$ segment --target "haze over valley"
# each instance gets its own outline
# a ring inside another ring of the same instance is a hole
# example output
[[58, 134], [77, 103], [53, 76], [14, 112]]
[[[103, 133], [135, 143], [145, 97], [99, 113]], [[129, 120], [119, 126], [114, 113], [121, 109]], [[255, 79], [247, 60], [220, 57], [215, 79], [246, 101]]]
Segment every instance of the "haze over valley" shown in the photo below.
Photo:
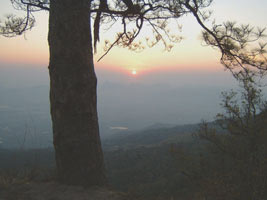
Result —
[[[98, 82], [98, 110], [100, 122], [100, 133], [102, 137], [110, 136], [114, 133], [120, 131], [134, 131], [143, 129], [156, 124], [160, 126], [173, 126], [177, 125], [198, 123], [203, 119], [211, 121], [220, 110], [220, 92], [237, 86], [232, 77], [221, 69], [213, 72], [197, 71], [192, 73], [188, 73], [181, 71], [152, 73], [141, 76], [134, 76], [122, 74], [97, 68]], [[52, 146], [52, 135], [49, 109], [49, 89], [48, 72], [46, 67], [36, 67], [10, 66], [2, 64], [0, 68], [0, 130], [1, 146], [9, 148], [24, 146], [29, 147], [43, 147]]]

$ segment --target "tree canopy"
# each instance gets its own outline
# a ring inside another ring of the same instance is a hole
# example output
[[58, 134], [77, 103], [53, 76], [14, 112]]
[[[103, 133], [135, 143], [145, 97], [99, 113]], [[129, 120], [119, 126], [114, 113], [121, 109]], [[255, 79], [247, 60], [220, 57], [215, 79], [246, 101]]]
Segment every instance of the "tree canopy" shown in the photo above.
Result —
[[[182, 40], [178, 33], [179, 25], [176, 27], [170, 27], [170, 20], [176, 20], [185, 15], [192, 14], [203, 30], [202, 36], [205, 44], [218, 49], [221, 53], [221, 63], [234, 74], [236, 73], [236, 68], [243, 70], [249, 66], [255, 68], [261, 73], [265, 72], [267, 68], [266, 63], [266, 41], [261, 40], [266, 36], [265, 33], [266, 28], [260, 28], [247, 24], [239, 24], [235, 22], [226, 22], [218, 25], [214, 20], [211, 24], [212, 12], [208, 10], [213, 0], [132, 0], [125, 0], [121, 1], [113, 0], [97, 0], [92, 1], [91, 10], [88, 10], [94, 20], [94, 48], [96, 52], [97, 42], [100, 42], [100, 30], [102, 26], [110, 27], [117, 22], [121, 22], [121, 30], [118, 31], [115, 41], [105, 40], [104, 54], [99, 60], [101, 59], [115, 46], [125, 47], [131, 50], [137, 51], [141, 51], [144, 47], [143, 43], [136, 40], [142, 29], [151, 28], [154, 37], [146, 38], [145, 42], [147, 46], [152, 47], [162, 41], [167, 51], [171, 50], [174, 44]], [[19, 35], [32, 28], [35, 24], [34, 12], [44, 10], [49, 11], [50, 7], [50, 0], [10, 0], [15, 9], [22, 10], [27, 13], [25, 17], [17, 17], [13, 15], [7, 16], [5, 23], [1, 23], [0, 30], [1, 35], [8, 37]]]

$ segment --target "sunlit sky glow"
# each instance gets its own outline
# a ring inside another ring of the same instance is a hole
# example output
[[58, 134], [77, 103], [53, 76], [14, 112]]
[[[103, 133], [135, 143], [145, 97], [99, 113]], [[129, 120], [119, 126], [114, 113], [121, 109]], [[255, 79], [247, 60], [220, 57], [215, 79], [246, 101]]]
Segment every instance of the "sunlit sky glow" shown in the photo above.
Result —
[[[94, 62], [97, 69], [111, 70], [127, 75], [131, 75], [134, 68], [138, 75], [144, 75], [153, 71], [187, 71], [206, 70], [210, 71], [223, 70], [219, 63], [220, 54], [217, 51], [209, 47], [204, 47], [200, 37], [201, 30], [198, 25], [192, 17], [184, 17], [178, 23], [183, 25], [182, 33], [177, 30], [177, 33], [185, 38], [173, 48], [171, 52], [164, 51], [164, 48], [161, 44], [153, 48], [146, 48], [142, 53], [137, 53], [121, 48], [115, 48], [105, 57], [99, 62]], [[47, 39], [48, 25], [48, 12], [42, 12], [36, 14], [37, 23], [35, 28], [23, 36], [12, 38], [8, 38], [0, 37], [0, 64], [3, 65], [6, 63], [11, 64], [26, 64], [40, 66], [47, 66], [49, 58]], [[256, 26], [266, 26], [267, 15], [265, 11], [267, 5], [267, 1], [263, 0], [256, 0], [252, 2], [248, 0], [223, 0], [215, 0], [211, 8], [214, 12], [213, 17], [220, 21], [226, 20], [237, 21], [243, 23], [250, 23]], [[115, 31], [111, 30], [104, 32], [102, 29], [101, 42], [98, 46], [98, 52], [95, 56], [95, 61], [103, 54], [103, 41], [106, 39], [113, 39]], [[10, 13], [22, 14], [24, 12], [14, 11], [9, 0], [1, 0], [0, 16]]]
[[[128, 128], [141, 128], [156, 122], [179, 124], [188, 123], [199, 123], [200, 119], [211, 120], [220, 110], [219, 102], [221, 92], [238, 86], [230, 73], [225, 72], [219, 61], [220, 55], [218, 51], [210, 47], [204, 46], [200, 36], [201, 29], [192, 16], [182, 17], [178, 22], [183, 27], [180, 33], [174, 24], [171, 30], [185, 38], [169, 52], [165, 52], [162, 43], [152, 48], [147, 47], [140, 53], [133, 52], [122, 48], [114, 48], [100, 62], [96, 62], [103, 55], [103, 46], [105, 39], [112, 41], [119, 27], [106, 31], [102, 28], [100, 32], [100, 41], [98, 45], [97, 52], [94, 56], [96, 72], [98, 79], [98, 109], [100, 124], [104, 122], [115, 129]], [[37, 21], [35, 27], [25, 35], [14, 38], [7, 38], [0, 36], [0, 89], [26, 89], [34, 87], [49, 88], [49, 76], [48, 72], [49, 52], [47, 39], [48, 27], [48, 12], [39, 12], [34, 14]], [[267, 0], [215, 0], [210, 8], [213, 12], [213, 18], [220, 22], [228, 20], [244, 24], [249, 23], [254, 26], [267, 27], [267, 20]], [[0, 20], [6, 14], [13, 13], [24, 16], [25, 12], [13, 10], [10, 0], [1, 0], [0, 13]], [[143, 36], [149, 35], [149, 29], [143, 29]], [[39, 101], [34, 93], [29, 95]], [[0, 106], [9, 106], [9, 99], [7, 102]], [[17, 106], [23, 107], [23, 102]], [[48, 107], [48, 93], [46, 98]]]

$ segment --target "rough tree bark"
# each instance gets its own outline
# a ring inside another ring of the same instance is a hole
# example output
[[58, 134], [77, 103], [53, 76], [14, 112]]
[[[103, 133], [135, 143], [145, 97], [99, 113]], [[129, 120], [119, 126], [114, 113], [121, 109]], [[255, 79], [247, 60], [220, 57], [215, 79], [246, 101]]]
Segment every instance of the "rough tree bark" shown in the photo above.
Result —
[[58, 177], [61, 182], [69, 184], [89, 186], [94, 185], [102, 185], [106, 184], [106, 180], [104, 171], [103, 156], [100, 141], [97, 112], [96, 89], [97, 81], [94, 69], [90, 20], [90, 0], [50, 0], [49, 33], [48, 37], [50, 52], [49, 72], [50, 76], [50, 91], [51, 113], [53, 128], [54, 145], [55, 149]]

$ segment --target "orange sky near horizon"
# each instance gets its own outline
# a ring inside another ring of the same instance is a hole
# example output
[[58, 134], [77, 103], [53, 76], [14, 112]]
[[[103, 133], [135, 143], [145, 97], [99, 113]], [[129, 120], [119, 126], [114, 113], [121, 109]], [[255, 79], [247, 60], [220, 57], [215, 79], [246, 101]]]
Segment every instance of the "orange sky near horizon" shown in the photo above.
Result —
[[[126, 49], [119, 48], [115, 48], [105, 57], [99, 62], [96, 61], [103, 53], [102, 49], [103, 43], [98, 44], [98, 54], [95, 55], [95, 61], [96, 70], [99, 69], [117, 71], [121, 73], [131, 75], [132, 70], [136, 70], [136, 76], [144, 75], [153, 71], [190, 71], [200, 71], [204, 70], [211, 71], [220, 71], [224, 68], [220, 66], [219, 62], [220, 56], [219, 52], [209, 47], [204, 47], [200, 38], [200, 29], [197, 23], [191, 17], [186, 17], [179, 22], [183, 25], [183, 32], [176, 32], [185, 38], [173, 48], [171, 52], [166, 52], [162, 50], [165, 48], [160, 45], [153, 48], [146, 48], [143, 52], [139, 53], [132, 52]], [[5, 38], [0, 36], [0, 66], [6, 63], [13, 64], [18, 64], [42, 66], [47, 67], [49, 58], [49, 51], [47, 42], [48, 22], [48, 13], [42, 12], [36, 14], [37, 25], [29, 32], [24, 36], [13, 38]], [[223, 14], [227, 8], [227, 14], [230, 20], [235, 19], [244, 23], [252, 23], [265, 26], [266, 12], [263, 13], [261, 9], [267, 4], [264, 0], [257, 0], [252, 4], [247, 0], [237, 0], [229, 6], [230, 0], [225, 0], [224, 3], [216, 0], [213, 7], [215, 11], [213, 17], [221, 19], [224, 19]], [[0, 9], [0, 16], [13, 12], [12, 7], [7, 0], [4, 0]], [[110, 38], [115, 32], [104, 33], [101, 38]], [[255, 6], [256, 10], [250, 13], [246, 12], [250, 6]], [[244, 6], [238, 8], [238, 2]], [[256, 6], [256, 2], [263, 4]], [[262, 21], [259, 21], [259, 16]]]

